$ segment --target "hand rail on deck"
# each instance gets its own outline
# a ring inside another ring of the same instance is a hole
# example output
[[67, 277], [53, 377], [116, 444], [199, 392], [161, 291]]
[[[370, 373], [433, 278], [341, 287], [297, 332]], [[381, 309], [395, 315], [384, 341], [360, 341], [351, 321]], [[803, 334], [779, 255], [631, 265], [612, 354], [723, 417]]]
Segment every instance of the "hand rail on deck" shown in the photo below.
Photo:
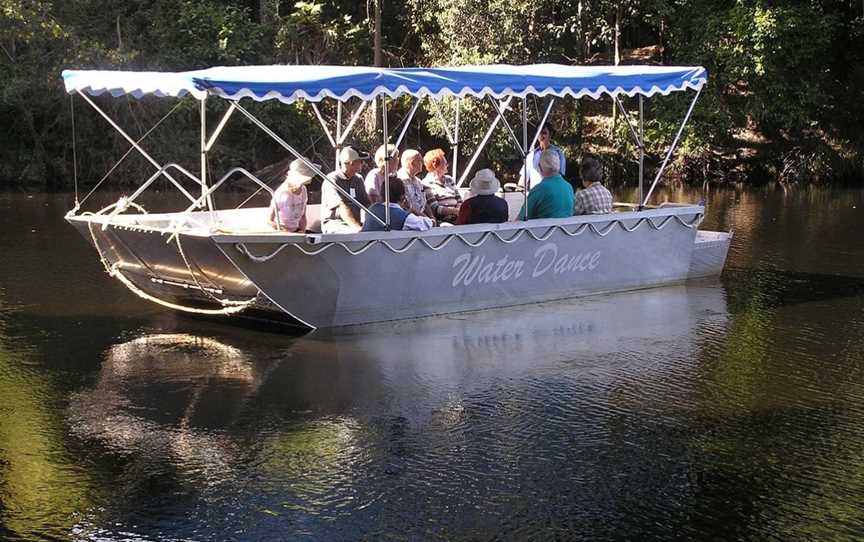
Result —
[[[172, 225], [175, 231], [170, 235], [166, 243], [171, 243], [179, 232], [179, 226], [185, 222], [189, 217], [188, 215], [196, 208], [202, 208], [209, 197], [223, 184], [233, 177], [236, 173], [240, 173], [266, 191], [273, 197], [274, 193], [273, 189], [243, 167], [235, 167], [224, 174], [216, 183], [202, 191], [201, 196], [196, 200], [177, 217], [172, 220]], [[279, 221], [277, 212], [277, 222]]]

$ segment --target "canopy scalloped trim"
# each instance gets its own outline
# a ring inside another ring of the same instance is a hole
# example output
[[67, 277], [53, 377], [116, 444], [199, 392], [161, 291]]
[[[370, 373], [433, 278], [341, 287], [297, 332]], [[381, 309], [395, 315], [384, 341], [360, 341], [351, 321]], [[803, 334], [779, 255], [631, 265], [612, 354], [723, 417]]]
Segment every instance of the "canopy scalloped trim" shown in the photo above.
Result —
[[480, 89], [465, 88], [457, 92], [450, 89], [444, 89], [434, 92], [424, 86], [412, 91], [403, 86], [392, 89], [383, 86], [377, 87], [370, 93], [351, 91], [338, 95], [328, 90], [323, 90], [313, 95], [301, 90], [286, 96], [275, 90], [260, 96], [246, 87], [230, 94], [219, 87], [208, 87], [208, 93], [230, 100], [238, 100], [248, 98], [258, 101], [278, 100], [284, 103], [292, 103], [299, 100], [318, 102], [328, 98], [346, 101], [352, 98], [367, 100], [384, 95], [393, 98], [408, 95], [438, 99], [449, 97], [468, 97], [483, 98], [490, 96], [499, 99], [511, 96], [521, 98], [530, 95], [541, 97], [551, 96], [558, 97], [570, 97], [576, 99], [587, 97], [598, 99], [604, 95], [612, 97], [623, 95], [630, 97], [638, 95], [649, 97], [659, 94], [666, 97], [673, 92], [701, 89], [705, 83], [705, 79], [696, 83], [686, 82], [679, 85], [669, 85], [663, 88], [656, 86], [645, 89], [638, 86], [630, 89], [625, 89], [619, 86], [611, 90], [602, 85], [593, 91], [582, 89], [576, 91], [569, 87], [558, 90], [548, 87], [542, 90], [537, 90], [532, 85], [519, 92], [509, 88], [497, 92], [487, 86]]
[[191, 95], [198, 99], [213, 95], [232, 100], [250, 98], [257, 101], [276, 100], [287, 103], [299, 100], [318, 101], [328, 98], [344, 101], [353, 98], [368, 100], [383, 95], [393, 98], [406, 95], [439, 99], [445, 97], [524, 97], [530, 95], [580, 98], [587, 96], [596, 99], [602, 96], [667, 95], [672, 92], [701, 89], [707, 81], [707, 72], [703, 67], [645, 66], [573, 66], [543, 64], [518, 66], [500, 65], [435, 68], [381, 68], [338, 66], [262, 66], [218, 67], [186, 72], [64, 71], [63, 76], [67, 92], [85, 92], [92, 95], [133, 96], [179, 97]]

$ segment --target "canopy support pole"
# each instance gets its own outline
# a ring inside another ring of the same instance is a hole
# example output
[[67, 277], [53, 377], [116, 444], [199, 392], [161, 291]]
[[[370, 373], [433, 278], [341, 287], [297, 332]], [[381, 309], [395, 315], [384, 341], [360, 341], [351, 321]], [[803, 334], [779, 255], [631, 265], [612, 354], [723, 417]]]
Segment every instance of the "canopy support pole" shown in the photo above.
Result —
[[454, 140], [452, 143], [453, 150], [452, 169], [452, 174], [454, 179], [457, 178], [459, 147], [460, 114], [462, 98], [457, 96], [454, 132]]
[[385, 156], [385, 160], [383, 168], [384, 180], [384, 198], [385, 212], [385, 230], [388, 231], [391, 229], [391, 218], [389, 205], [390, 201], [389, 195], [389, 164], [391, 155], [388, 151], [388, 144], [389, 140], [388, 131], [388, 123], [387, 112], [386, 95], [382, 94], [381, 97], [382, 121], [383, 135]]
[[73, 163], [73, 175], [75, 196], [73, 213], [77, 213], [80, 208], [78, 185], [77, 152], [76, 145], [75, 113], [74, 115], [74, 95], [70, 93], [70, 111], [71, 117], [72, 139]]
[[[202, 198], [207, 192], [207, 157], [206, 124], [206, 94], [200, 101], [200, 161], [201, 183], [201, 192]], [[213, 206], [212, 197], [208, 194], [206, 201], [207, 207], [210, 212], [212, 222], [213, 218]]]
[[342, 136], [341, 138], [342, 128], [342, 102], [339, 100], [337, 100], [337, 112], [336, 129], [336, 133], [335, 137], [336, 145], [334, 145], [335, 157], [334, 163], [335, 165], [334, 170], [339, 170], [339, 156], [341, 149], [341, 144]]
[[[161, 165], [151, 156], [115, 122], [103, 111], [83, 92], [75, 91], [92, 107], [113, 127], [149, 162], [163, 175], [176, 185], [186, 197], [194, 201], [195, 199], [180, 185], [178, 181], [165, 171]], [[193, 177], [197, 182], [201, 182]]]
[[[524, 152], [522, 157], [523, 169], [523, 178], [526, 179], [526, 185], [523, 191], [523, 207], [525, 210], [524, 220], [528, 221], [528, 208], [527, 204], [528, 198], [528, 179], [527, 148], [528, 131], [527, 112], [527, 95], [523, 98], [522, 111], [523, 137], [523, 145], [525, 145], [526, 152]], [[547, 109], [547, 115], [549, 110]]]
[[236, 108], [254, 124], [295, 157], [300, 160], [324, 181], [334, 187], [337, 191], [359, 207], [381, 224], [386, 226], [385, 222], [370, 212], [368, 208], [355, 199], [352, 195], [343, 189], [336, 183], [334, 182], [314, 164], [290, 145], [243, 107], [237, 103]]
[[[461, 187], [464, 183], [474, 164], [478, 158], [501, 119], [501, 117], [497, 116], [490, 126], [480, 144], [475, 151], [466, 168], [460, 178], [457, 187]], [[506, 111], [513, 96], [508, 96], [502, 103], [502, 109]]]
[[[524, 161], [524, 166], [522, 176], [522, 180], [523, 188], [526, 192], [530, 190], [530, 179], [527, 170], [528, 169], [527, 162], [529, 156], [533, 156], [533, 152], [536, 146], [539, 136], [545, 125], [549, 115], [555, 102], [555, 98], [552, 98], [547, 106], [543, 116], [532, 139], [531, 145], [527, 149]], [[537, 112], [539, 116], [539, 111], [537, 111]]]
[[683, 120], [660, 168], [645, 198], [639, 206], [644, 207], [650, 199], [657, 184], [662, 175], [673, 152], [676, 147], [680, 137], [686, 124], [689, 119], [701, 92], [701, 86], [695, 95]]
[[640, 93], [639, 98], [639, 116], [637, 124], [638, 132], [631, 121], [631, 117], [618, 96], [614, 96], [613, 99], [617, 105], [622, 114], [633, 139], [638, 149], [639, 161], [638, 210], [642, 210], [643, 192], [644, 153], [644, 148], [643, 135], [644, 131], [643, 118], [643, 97]]
[[644, 140], [644, 120], [643, 97], [640, 93], [639, 98], [639, 140], [641, 144], [639, 146], [639, 202], [639, 211], [642, 207], [644, 184], [644, 157], [645, 153]]

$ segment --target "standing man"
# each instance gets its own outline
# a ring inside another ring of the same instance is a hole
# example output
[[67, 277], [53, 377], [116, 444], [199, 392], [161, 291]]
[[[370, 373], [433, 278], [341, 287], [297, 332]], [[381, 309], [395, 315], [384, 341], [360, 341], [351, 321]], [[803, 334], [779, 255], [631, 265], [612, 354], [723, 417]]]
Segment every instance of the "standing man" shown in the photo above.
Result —
[[611, 193], [602, 183], [602, 169], [599, 161], [589, 155], [582, 159], [580, 171], [583, 188], [576, 193], [574, 199], [574, 215], [597, 214], [612, 213], [613, 198]]
[[531, 219], [546, 218], [565, 218], [573, 215], [573, 201], [574, 195], [572, 186], [560, 174], [559, 154], [552, 149], [547, 149], [541, 153], [539, 160], [539, 168], [542, 175], [542, 181], [530, 190], [526, 203], [519, 212], [520, 219], [525, 220], [527, 211], [527, 218]]
[[529, 178], [529, 182], [527, 186], [524, 178], [525, 168], [520, 168], [520, 174], [519, 185], [528, 190], [542, 181], [543, 177], [539, 166], [539, 162], [541, 153], [547, 150], [551, 150], [557, 154], [560, 166], [559, 174], [563, 177], [566, 172], [566, 156], [561, 148], [551, 143], [552, 130], [545, 124], [541, 130], [538, 137], [537, 144], [528, 154], [526, 161]]
[[[337, 190], [330, 182], [325, 181], [322, 185], [321, 222], [323, 233], [356, 233], [362, 229], [361, 212], [360, 206]], [[369, 154], [357, 150], [350, 146], [346, 146], [339, 152], [339, 168], [328, 175], [329, 180], [336, 184], [362, 205], [368, 208], [370, 204], [365, 188], [363, 180], [359, 173], [362, 169], [363, 161], [369, 159]]]

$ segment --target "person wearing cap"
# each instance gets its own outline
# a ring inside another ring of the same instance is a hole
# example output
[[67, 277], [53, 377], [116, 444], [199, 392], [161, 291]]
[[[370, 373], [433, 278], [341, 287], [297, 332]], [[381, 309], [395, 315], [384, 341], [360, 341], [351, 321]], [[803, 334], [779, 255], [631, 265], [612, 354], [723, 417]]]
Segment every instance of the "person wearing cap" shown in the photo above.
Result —
[[456, 225], [486, 223], [502, 223], [508, 220], [509, 210], [507, 202], [502, 198], [496, 195], [500, 188], [500, 183], [491, 169], [483, 169], [478, 171], [470, 182], [470, 197], [464, 201], [460, 207]]
[[403, 199], [403, 207], [409, 212], [419, 216], [426, 216], [434, 219], [431, 209], [427, 203], [423, 184], [417, 176], [423, 169], [423, 161], [421, 153], [414, 149], [406, 149], [401, 156], [401, 167], [397, 173], [397, 178], [402, 181], [405, 189], [405, 195]]
[[[321, 222], [323, 233], [355, 233], [362, 230], [361, 209], [357, 202], [367, 208], [370, 204], [360, 173], [363, 166], [363, 161], [369, 159], [368, 153], [359, 151], [349, 145], [340, 150], [338, 169], [328, 175], [329, 181], [325, 181], [322, 185]], [[351, 199], [335, 188], [333, 184], [338, 185]]]
[[313, 171], [303, 160], [295, 159], [290, 164], [284, 180], [274, 192], [269, 211], [269, 223], [277, 230], [289, 232], [305, 232], [307, 220], [305, 215], [308, 198], [307, 190], [305, 186], [315, 176]]
[[455, 181], [447, 174], [448, 164], [444, 151], [439, 148], [427, 152], [423, 159], [427, 174], [422, 181], [427, 201], [436, 220], [440, 222], [454, 222], [458, 216], [459, 205], [461, 204], [461, 197], [456, 187]]
[[365, 180], [365, 188], [370, 200], [373, 204], [384, 201], [384, 171], [386, 162], [388, 174], [391, 178], [395, 178], [399, 164], [399, 150], [392, 144], [382, 145], [376, 150], [375, 158], [376, 167], [369, 171]]
[[[539, 165], [540, 156], [546, 149], [551, 150], [556, 153], [559, 159], [559, 174], [563, 177], [566, 173], [566, 156], [563, 150], [559, 147], [551, 143], [552, 130], [549, 126], [544, 124], [538, 135], [537, 145], [530, 150], [526, 159], [526, 163], [529, 180], [526, 189], [530, 190], [534, 186], [541, 182], [543, 178]], [[524, 178], [526, 167], [520, 168], [519, 186], [526, 187], [525, 178]]]
[[599, 161], [589, 155], [581, 160], [580, 171], [583, 188], [576, 193], [574, 199], [574, 215], [597, 214], [612, 213], [613, 197], [611, 193], [602, 183], [602, 169]]
[[[425, 231], [433, 228], [433, 221], [427, 217], [416, 215], [405, 210], [397, 203], [404, 198], [404, 186], [401, 180], [394, 178], [388, 184], [390, 216], [390, 230], [397, 230]], [[385, 203], [379, 202], [370, 206], [370, 213], [366, 215], [362, 231], [385, 231], [385, 226], [371, 215], [378, 217], [382, 222], [386, 222], [386, 210]]]
[[574, 194], [573, 189], [569, 182], [560, 175], [560, 159], [558, 153], [551, 149], [547, 149], [541, 153], [538, 165], [543, 176], [541, 182], [532, 188], [529, 193], [526, 204], [522, 206], [519, 215], [520, 219], [526, 219], [526, 211], [528, 219], [551, 218], [565, 218], [573, 215], [573, 208]]

